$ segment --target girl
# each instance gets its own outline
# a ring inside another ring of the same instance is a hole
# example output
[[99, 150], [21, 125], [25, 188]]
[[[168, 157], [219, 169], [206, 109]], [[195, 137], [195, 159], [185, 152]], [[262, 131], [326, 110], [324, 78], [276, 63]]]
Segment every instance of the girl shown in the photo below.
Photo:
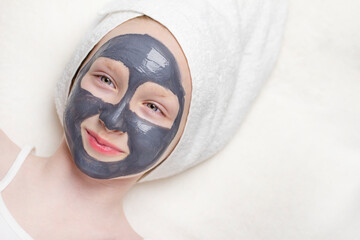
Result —
[[[65, 137], [55, 154], [47, 159], [29, 155], [31, 148], [26, 147], [21, 150], [1, 133], [1, 165], [1, 224], [3, 231], [0, 235], [12, 239], [143, 239], [132, 228], [127, 221], [121, 205], [124, 195], [136, 182], [161, 178], [173, 175], [194, 165], [216, 153], [228, 140], [241, 121], [261, 84], [273, 66], [279, 41], [278, 32], [269, 32], [269, 19], [256, 18], [252, 16], [265, 16], [274, 9], [271, 3], [242, 5], [235, 1], [222, 2], [208, 1], [172, 3], [159, 1], [115, 1], [107, 6], [91, 31], [74, 55], [58, 84], [56, 100], [57, 110], [64, 127]], [[258, 62], [264, 68], [262, 74], [257, 73]], [[282, 22], [273, 23], [272, 28], [279, 28]]]

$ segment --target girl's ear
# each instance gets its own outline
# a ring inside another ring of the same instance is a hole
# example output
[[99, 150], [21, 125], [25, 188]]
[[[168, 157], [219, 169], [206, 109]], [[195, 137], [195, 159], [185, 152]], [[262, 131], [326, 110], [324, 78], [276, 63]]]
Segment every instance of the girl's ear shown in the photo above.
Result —
[[69, 89], [68, 96], [70, 95], [72, 88], [78, 75], [80, 71], [90, 59], [90, 56], [92, 56], [94, 51], [98, 48], [99, 43], [97, 43], [91, 50], [83, 60], [78, 68], [75, 73], [71, 81], [70, 87]]

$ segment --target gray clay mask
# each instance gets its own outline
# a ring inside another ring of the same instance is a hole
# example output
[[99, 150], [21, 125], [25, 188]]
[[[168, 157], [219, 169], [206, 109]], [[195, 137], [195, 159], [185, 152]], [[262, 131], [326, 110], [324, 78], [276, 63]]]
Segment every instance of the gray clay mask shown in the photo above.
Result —
[[[80, 70], [69, 98], [67, 104], [64, 116], [64, 128], [67, 141], [76, 166], [84, 173], [91, 177], [101, 179], [107, 179], [130, 175], [142, 172], [153, 166], [165, 151], [177, 133], [180, 123], [184, 106], [184, 90], [181, 83], [179, 68], [173, 55], [162, 43], [148, 35], [134, 34], [128, 34], [115, 37], [103, 44], [85, 66]], [[130, 109], [129, 103], [138, 87], [149, 81], [163, 86], [177, 96], [179, 103], [179, 110], [171, 128], [165, 128], [152, 123], [140, 117]], [[127, 91], [121, 100], [115, 104], [105, 102], [81, 87], [81, 81], [94, 62], [99, 57], [107, 58], [122, 62], [129, 70], [129, 79]], [[81, 132], [81, 124], [84, 120], [99, 114], [99, 121], [102, 121], [107, 129], [115, 131], [120, 131], [128, 134], [128, 141], [129, 153], [123, 160], [108, 162], [100, 161], [90, 156], [84, 148]]]

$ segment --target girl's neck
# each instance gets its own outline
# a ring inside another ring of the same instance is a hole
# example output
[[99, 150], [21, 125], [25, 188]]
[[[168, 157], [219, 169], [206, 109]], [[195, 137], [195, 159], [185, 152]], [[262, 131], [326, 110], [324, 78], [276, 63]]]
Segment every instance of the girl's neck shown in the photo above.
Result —
[[114, 232], [129, 239], [142, 239], [132, 228], [128, 222], [124, 213], [122, 205], [123, 198], [126, 193], [138, 180], [139, 176], [117, 179], [104, 180], [91, 178], [81, 172], [75, 165], [64, 138], [61, 144], [53, 156], [47, 158], [40, 171], [39, 178], [42, 189], [47, 196], [52, 195], [52, 198], [59, 202], [59, 206], [71, 206], [76, 211], [67, 214], [75, 214], [74, 217], [79, 217], [84, 216], [83, 222], [89, 222], [90, 227], [94, 221], [90, 219], [96, 219], [96, 225], [105, 226], [113, 226]]
[[64, 194], [69, 198], [74, 198], [74, 201], [79, 201], [88, 204], [94, 204], [110, 209], [116, 208], [117, 210], [122, 204], [123, 197], [126, 193], [136, 182], [139, 176], [126, 178], [105, 180], [101, 179], [96, 179], [89, 177], [80, 171], [76, 166], [74, 162], [64, 139], [61, 144], [53, 156], [48, 158], [42, 170], [42, 175], [47, 185], [52, 188], [55, 188]]

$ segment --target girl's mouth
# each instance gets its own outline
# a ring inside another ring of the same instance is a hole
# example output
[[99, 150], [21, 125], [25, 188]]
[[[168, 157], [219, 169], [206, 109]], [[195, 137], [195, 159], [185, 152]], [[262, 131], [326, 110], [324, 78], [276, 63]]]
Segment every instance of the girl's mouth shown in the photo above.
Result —
[[101, 154], [113, 156], [114, 155], [118, 155], [124, 153], [123, 151], [112, 144], [108, 142], [100, 137], [94, 132], [90, 130], [86, 129], [85, 129], [87, 133], [87, 139], [91, 147], [95, 150], [101, 153]]

